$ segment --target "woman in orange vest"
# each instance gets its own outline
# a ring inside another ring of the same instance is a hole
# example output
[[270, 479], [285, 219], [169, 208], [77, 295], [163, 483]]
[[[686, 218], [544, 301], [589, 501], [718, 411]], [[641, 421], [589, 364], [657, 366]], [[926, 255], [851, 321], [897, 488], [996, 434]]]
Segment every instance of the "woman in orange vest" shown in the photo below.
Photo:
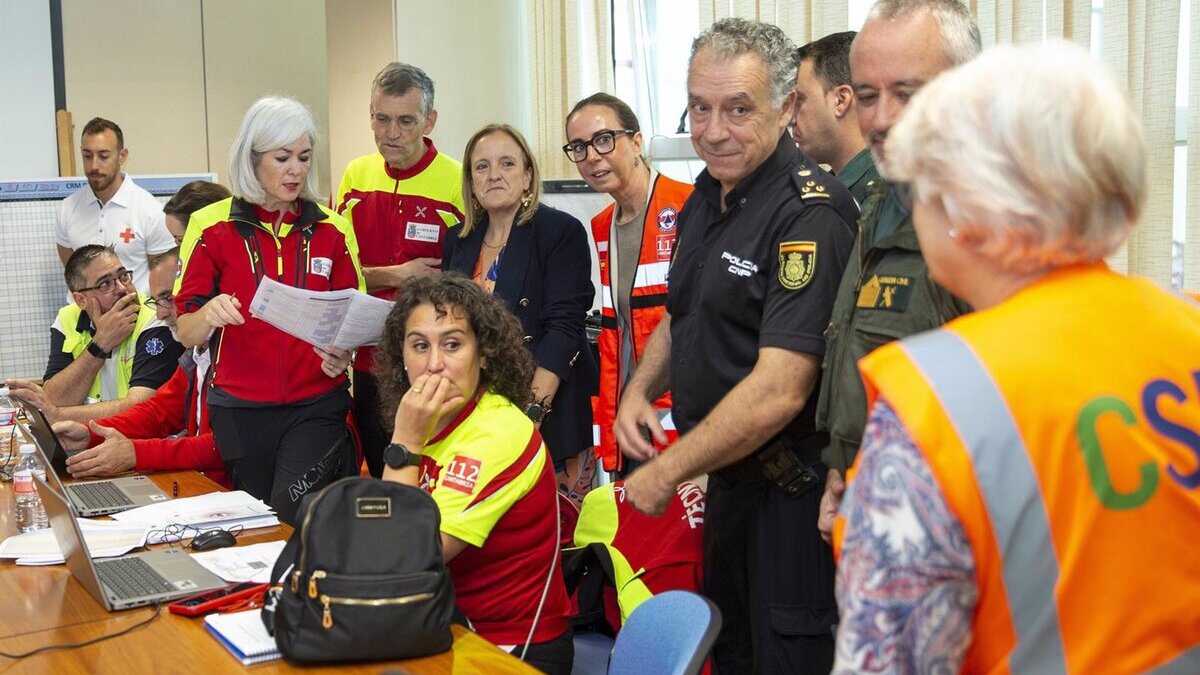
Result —
[[1200, 673], [1200, 475], [1200, 310], [1188, 299], [1111, 271], [1102, 260], [1119, 247], [1140, 215], [1147, 196], [1146, 150], [1139, 122], [1116, 81], [1076, 45], [1055, 44], [995, 48], [926, 85], [888, 135], [885, 168], [888, 178], [911, 185], [915, 227], [933, 279], [978, 310], [943, 327], [881, 348], [859, 362], [873, 410], [833, 537], [839, 553], [837, 672], [1094, 673]]
[[[624, 458], [618, 447], [612, 430], [621, 388], [633, 372], [647, 339], [664, 315], [667, 292], [667, 274], [676, 233], [678, 215], [693, 187], [654, 172], [642, 153], [643, 140], [638, 119], [628, 105], [614, 96], [599, 92], [579, 101], [567, 117], [565, 154], [574, 162], [583, 180], [597, 192], [609, 194], [615, 201], [592, 219], [591, 226], [597, 250], [602, 290], [602, 324], [598, 342], [600, 357], [600, 384], [593, 417], [600, 438], [595, 452], [606, 471], [616, 471], [624, 476], [635, 467], [627, 459], [647, 461], [650, 457]], [[654, 432], [660, 450], [677, 436], [670, 418], [671, 402], [669, 392], [654, 402], [662, 429]]]

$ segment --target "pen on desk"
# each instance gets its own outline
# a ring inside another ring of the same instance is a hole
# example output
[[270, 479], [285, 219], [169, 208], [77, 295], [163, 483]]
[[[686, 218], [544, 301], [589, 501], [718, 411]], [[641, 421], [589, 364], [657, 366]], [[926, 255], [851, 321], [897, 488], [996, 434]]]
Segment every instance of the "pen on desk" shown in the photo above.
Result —
[[179, 485], [177, 481], [173, 481], [172, 488], [172, 494], [173, 498], [178, 498], [179, 494]]

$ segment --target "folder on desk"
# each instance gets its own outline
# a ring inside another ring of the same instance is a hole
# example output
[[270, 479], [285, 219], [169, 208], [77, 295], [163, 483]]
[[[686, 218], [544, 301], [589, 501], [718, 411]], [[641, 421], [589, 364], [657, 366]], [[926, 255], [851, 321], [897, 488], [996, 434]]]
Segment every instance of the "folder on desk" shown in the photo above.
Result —
[[209, 614], [204, 619], [206, 629], [244, 665], [250, 665], [282, 658], [273, 637], [268, 634], [260, 616], [260, 608], [246, 611], [224, 614]]

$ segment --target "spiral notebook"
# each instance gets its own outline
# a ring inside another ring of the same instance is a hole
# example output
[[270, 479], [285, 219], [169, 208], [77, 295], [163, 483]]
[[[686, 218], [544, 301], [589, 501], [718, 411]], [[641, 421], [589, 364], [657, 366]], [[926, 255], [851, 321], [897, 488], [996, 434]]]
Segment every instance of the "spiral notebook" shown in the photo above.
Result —
[[282, 657], [274, 638], [268, 634], [260, 616], [260, 608], [246, 611], [223, 614], [208, 614], [205, 619], [205, 628], [245, 666], [278, 659]]

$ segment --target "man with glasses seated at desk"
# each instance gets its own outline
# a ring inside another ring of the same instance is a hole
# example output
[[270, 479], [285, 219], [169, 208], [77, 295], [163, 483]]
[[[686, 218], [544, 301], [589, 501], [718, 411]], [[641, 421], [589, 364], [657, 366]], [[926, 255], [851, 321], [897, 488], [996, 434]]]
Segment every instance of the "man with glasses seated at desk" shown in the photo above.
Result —
[[[74, 477], [87, 478], [111, 476], [131, 471], [143, 471], [189, 469], [200, 471], [222, 486], [232, 489], [222, 458], [217, 450], [208, 418], [207, 397], [211, 358], [205, 343], [185, 352], [172, 378], [150, 398], [114, 416], [95, 420], [87, 424], [69, 420], [55, 423], [53, 429], [62, 445], [74, 453], [67, 461], [68, 470]], [[174, 333], [177, 317], [172, 290], [176, 276], [179, 248], [149, 257], [149, 289], [152, 295], [143, 303], [154, 310], [157, 318]]]
[[182, 352], [166, 324], [155, 316], [155, 310], [142, 304], [143, 299], [132, 286], [132, 273], [124, 267], [111, 247], [88, 245], [75, 251], [66, 262], [65, 275], [74, 303], [60, 309], [50, 331], [51, 348], [42, 387], [24, 380], [7, 380], [11, 392], [43, 410], [49, 422], [64, 420], [86, 421], [115, 414], [150, 397], [169, 379]]

